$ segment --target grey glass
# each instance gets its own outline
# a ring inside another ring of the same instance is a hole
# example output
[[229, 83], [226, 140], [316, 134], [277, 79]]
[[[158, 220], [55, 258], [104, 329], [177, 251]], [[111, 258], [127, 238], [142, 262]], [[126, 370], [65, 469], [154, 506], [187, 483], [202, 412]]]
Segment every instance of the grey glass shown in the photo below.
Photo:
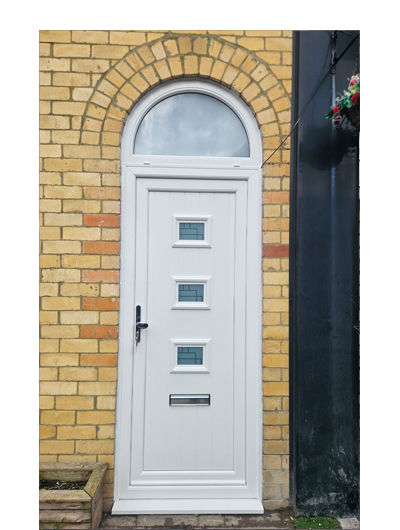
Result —
[[238, 117], [226, 104], [215, 98], [204, 94], [196, 93], [181, 93], [169, 97], [161, 101], [151, 108], [140, 123], [135, 139], [134, 154], [163, 155], [210, 156], [233, 157], [249, 157], [250, 153], [248, 137], [242, 123]]
[[203, 347], [178, 346], [177, 351], [177, 365], [203, 365]]
[[179, 284], [178, 289], [178, 302], [204, 302], [204, 284]]
[[204, 223], [180, 222], [179, 225], [179, 240], [204, 240]]

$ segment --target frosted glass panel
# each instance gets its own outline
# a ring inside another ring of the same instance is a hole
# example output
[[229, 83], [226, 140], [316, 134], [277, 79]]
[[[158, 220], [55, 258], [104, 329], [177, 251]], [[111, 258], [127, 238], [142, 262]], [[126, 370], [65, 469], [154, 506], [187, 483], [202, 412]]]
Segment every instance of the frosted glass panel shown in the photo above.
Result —
[[179, 240], [204, 240], [204, 223], [180, 222], [179, 225]]
[[203, 365], [203, 347], [182, 346], [178, 346], [177, 351], [177, 365]]
[[178, 302], [204, 302], [204, 284], [179, 284], [178, 293]]
[[235, 113], [226, 105], [219, 100], [207, 95], [196, 93], [184, 93], [171, 96], [156, 104], [145, 116], [139, 126], [134, 145], [134, 154], [163, 155], [250, 157], [248, 138], [242, 123]]

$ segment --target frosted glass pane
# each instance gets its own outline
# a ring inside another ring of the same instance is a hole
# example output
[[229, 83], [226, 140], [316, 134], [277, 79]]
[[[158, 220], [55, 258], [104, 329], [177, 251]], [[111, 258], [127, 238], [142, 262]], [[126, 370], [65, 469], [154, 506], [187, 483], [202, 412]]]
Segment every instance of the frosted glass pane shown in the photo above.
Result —
[[179, 222], [179, 240], [204, 240], [204, 223]]
[[212, 156], [239, 157], [250, 157], [248, 138], [242, 123], [235, 113], [226, 105], [219, 100], [207, 95], [196, 93], [184, 93], [171, 96], [156, 104], [145, 116], [139, 126], [134, 145], [134, 154]]
[[190, 347], [192, 346], [184, 347], [178, 346], [177, 351], [177, 365], [203, 365], [203, 347]]
[[204, 302], [204, 284], [179, 284], [178, 293], [178, 302]]

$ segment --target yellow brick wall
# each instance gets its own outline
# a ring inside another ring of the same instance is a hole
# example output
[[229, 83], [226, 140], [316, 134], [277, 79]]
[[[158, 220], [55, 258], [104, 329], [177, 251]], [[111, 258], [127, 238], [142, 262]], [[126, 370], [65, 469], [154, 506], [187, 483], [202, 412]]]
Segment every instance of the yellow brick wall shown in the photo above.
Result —
[[[105, 462], [109, 464], [105, 489], [105, 508], [112, 506], [114, 437], [118, 346], [120, 169], [120, 137], [125, 118], [136, 101], [152, 87], [166, 80], [185, 76], [210, 78], [229, 87], [243, 98], [255, 114], [263, 139], [264, 159], [270, 156], [290, 130], [292, 35], [290, 31], [46, 31], [40, 32], [40, 287], [40, 410], [40, 452], [42, 462]], [[289, 139], [264, 165], [263, 204], [263, 388], [264, 393], [263, 492], [264, 505], [267, 509], [287, 506], [289, 497], [288, 456], [288, 331]]]

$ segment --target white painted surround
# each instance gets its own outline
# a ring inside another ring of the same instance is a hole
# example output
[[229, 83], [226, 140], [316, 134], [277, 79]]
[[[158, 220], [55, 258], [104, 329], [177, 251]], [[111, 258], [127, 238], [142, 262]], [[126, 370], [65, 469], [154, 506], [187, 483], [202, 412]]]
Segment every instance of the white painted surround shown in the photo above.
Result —
[[[114, 514], [189, 513], [262, 513], [262, 240], [261, 230], [262, 214], [262, 145], [257, 123], [248, 106], [232, 92], [212, 82], [186, 80], [166, 83], [152, 90], [136, 104], [126, 122], [122, 137], [121, 152], [121, 274], [115, 467]], [[242, 122], [249, 140], [250, 154], [249, 158], [133, 155], [134, 137], [142, 119], [153, 106], [168, 96], [187, 92], [198, 92], [217, 98], [230, 107]], [[226, 385], [226, 400], [232, 395], [232, 403], [226, 403], [227, 413], [211, 420], [212, 407], [197, 407], [194, 420], [190, 415], [193, 407], [168, 407], [157, 412], [157, 403], [163, 403], [165, 393], [181, 393], [206, 394], [210, 388], [212, 406], [217, 406], [222, 385]], [[205, 311], [188, 311], [171, 303], [176, 283], [187, 278], [205, 282]], [[207, 226], [204, 244], [185, 245], [176, 240], [176, 222], [180, 217], [206, 220]], [[176, 344], [204, 345], [204, 367], [190, 369], [176, 365], [173, 358]], [[195, 453], [175, 454], [170, 440], [184, 441], [184, 436], [193, 445], [196, 439], [205, 441]], [[142, 322], [150, 322], [137, 348], [135, 344], [135, 305], [142, 305]], [[171, 417], [167, 414], [178, 414], [174, 431], [165, 429], [162, 441], [157, 438], [157, 417]], [[206, 430], [211, 424], [215, 433], [228, 433], [232, 438], [224, 441], [214, 440], [212, 460], [208, 451], [201, 452], [212, 437]], [[176, 428], [183, 417], [191, 426], [185, 434]], [[161, 293], [159, 305], [153, 292], [156, 284]], [[165, 319], [159, 316], [166, 298]], [[196, 336], [193, 330], [197, 318], [200, 330]], [[188, 274], [181, 262], [192, 268]], [[207, 263], [213, 263], [213, 268], [205, 271]], [[223, 377], [223, 362], [228, 367]], [[217, 291], [228, 296], [216, 296]]]

